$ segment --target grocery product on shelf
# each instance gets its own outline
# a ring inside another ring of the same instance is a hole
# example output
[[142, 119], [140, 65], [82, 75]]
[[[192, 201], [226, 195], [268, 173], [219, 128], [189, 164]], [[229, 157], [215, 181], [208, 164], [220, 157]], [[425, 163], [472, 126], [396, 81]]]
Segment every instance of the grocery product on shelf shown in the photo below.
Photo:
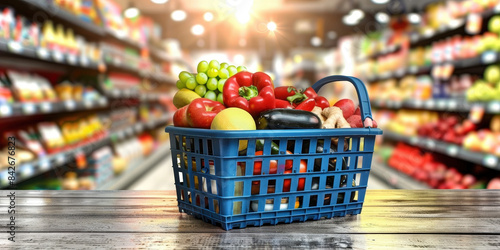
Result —
[[71, 1], [59, 0], [52, 1], [54, 5], [69, 12], [84, 21], [96, 24], [100, 24], [100, 20], [96, 10], [95, 1], [93, 0], [75, 0]]
[[[398, 143], [388, 161], [388, 165], [412, 177], [421, 182], [424, 182], [434, 188], [445, 189], [453, 189], [484, 188], [485, 179], [479, 181], [474, 175], [469, 173], [463, 174], [455, 168], [447, 166], [445, 163], [435, 159], [436, 157], [430, 153], [422, 153], [419, 148], [410, 146], [402, 143]], [[480, 178], [487, 178], [485, 176]]]
[[141, 82], [139, 78], [123, 73], [112, 72], [108, 74], [101, 87], [106, 93], [113, 95], [114, 92], [122, 90], [125, 90], [130, 93], [138, 93], [140, 88], [140, 84]]
[[20, 102], [33, 102], [52, 101], [56, 101], [57, 97], [50, 83], [44, 78], [35, 74], [31, 74], [24, 72], [20, 72], [12, 70], [7, 70], [6, 79], [8, 83], [12, 88], [15, 99]]
[[500, 65], [489, 65], [485, 70], [483, 79], [479, 79], [475, 81], [473, 85], [467, 90], [466, 95], [468, 101], [489, 101], [500, 100]]

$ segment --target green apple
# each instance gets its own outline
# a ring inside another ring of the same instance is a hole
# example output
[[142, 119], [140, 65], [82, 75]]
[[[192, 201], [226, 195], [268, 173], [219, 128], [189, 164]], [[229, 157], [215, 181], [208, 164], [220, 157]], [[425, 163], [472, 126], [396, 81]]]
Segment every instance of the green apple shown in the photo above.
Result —
[[495, 83], [499, 81], [500, 81], [500, 67], [497, 65], [491, 65], [487, 67], [484, 73], [484, 77], [487, 82], [490, 83]]
[[500, 33], [500, 15], [495, 15], [497, 16], [492, 17], [489, 22], [488, 25], [488, 30], [492, 32], [499, 33]]

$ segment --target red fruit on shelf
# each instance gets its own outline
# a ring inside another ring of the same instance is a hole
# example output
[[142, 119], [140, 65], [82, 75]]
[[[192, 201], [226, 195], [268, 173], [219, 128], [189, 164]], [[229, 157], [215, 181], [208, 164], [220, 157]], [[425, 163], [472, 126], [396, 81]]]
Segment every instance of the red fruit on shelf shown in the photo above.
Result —
[[447, 123], [449, 127], [452, 127], [458, 124], [458, 122], [459, 122], [457, 117], [453, 116], [451, 116], [446, 119], [446, 123]]
[[356, 106], [355, 105], [353, 101], [349, 99], [342, 99], [338, 101], [332, 106], [334, 106], [338, 107], [342, 110], [344, 118], [347, 119], [355, 113]]
[[461, 134], [464, 135], [472, 131], [476, 130], [476, 126], [473, 122], [469, 120], [465, 120], [462, 124], [462, 126], [463, 130]]
[[500, 189], [500, 178], [496, 177], [498, 178], [494, 178], [490, 180], [487, 186], [487, 189]]
[[440, 122], [437, 127], [438, 130], [442, 132], [448, 131], [449, 127], [450, 128], [448, 124], [444, 122]]
[[469, 174], [465, 174], [467, 175], [464, 175], [461, 181], [461, 184], [467, 187], [469, 187], [475, 184], [476, 180], [476, 179], [473, 175]]

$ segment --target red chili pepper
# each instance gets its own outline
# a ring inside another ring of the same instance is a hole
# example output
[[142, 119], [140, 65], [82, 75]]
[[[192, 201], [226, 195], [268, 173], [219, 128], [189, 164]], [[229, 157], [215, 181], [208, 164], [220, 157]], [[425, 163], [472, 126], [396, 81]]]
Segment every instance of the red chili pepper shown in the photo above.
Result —
[[314, 108], [316, 104], [316, 102], [315, 100], [310, 98], [300, 103], [295, 109], [308, 111], [312, 111]]
[[285, 100], [287, 100], [287, 97], [292, 96], [299, 92], [295, 87], [291, 86], [279, 86], [281, 87], [277, 87], [274, 89], [275, 97], [276, 99]]
[[293, 108], [291, 109], [295, 108], [290, 104], [290, 102], [284, 100], [276, 99], [275, 100], [275, 108]]
[[258, 116], [261, 112], [275, 108], [275, 103], [274, 86], [270, 77], [266, 74], [262, 72], [251, 73], [246, 71], [241, 71], [228, 79], [224, 84], [223, 95], [223, 101], [227, 107], [235, 107], [243, 109], [250, 113], [253, 117]]
[[318, 106], [322, 108], [322, 109], [330, 107], [330, 103], [329, 102], [325, 97], [321, 96], [316, 96], [314, 99], [316, 103], [316, 106]]
[[312, 87], [308, 87], [305, 91], [304, 89], [303, 95], [304, 94], [309, 98], [313, 98], [313, 99], [317, 97], [318, 96], [316, 92]]

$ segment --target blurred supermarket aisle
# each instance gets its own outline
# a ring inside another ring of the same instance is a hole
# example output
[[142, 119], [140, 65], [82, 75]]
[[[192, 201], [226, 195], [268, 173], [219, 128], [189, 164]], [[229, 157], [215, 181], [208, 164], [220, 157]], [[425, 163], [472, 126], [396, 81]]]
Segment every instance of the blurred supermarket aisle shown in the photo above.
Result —
[[136, 181], [133, 185], [128, 188], [131, 190], [175, 190], [175, 186], [174, 182], [172, 165], [171, 160], [170, 153], [165, 159], [159, 162], [154, 169], [152, 169], [147, 173], [140, 179]]

